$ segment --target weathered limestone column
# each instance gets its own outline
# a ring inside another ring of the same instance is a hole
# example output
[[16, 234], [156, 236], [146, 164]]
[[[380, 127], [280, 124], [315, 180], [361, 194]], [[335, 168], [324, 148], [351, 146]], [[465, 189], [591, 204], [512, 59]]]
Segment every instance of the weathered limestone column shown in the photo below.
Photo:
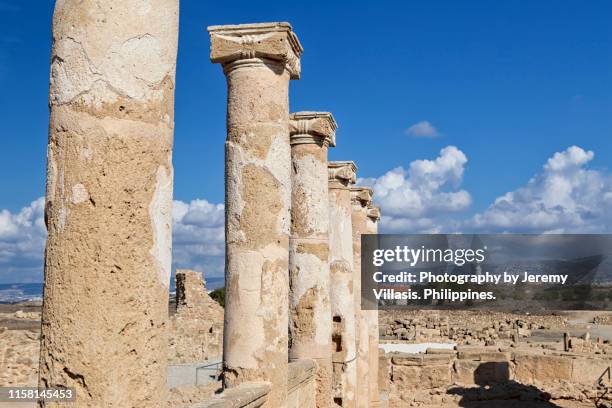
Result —
[[[380, 399], [380, 395], [378, 379], [379, 365], [379, 330], [378, 309], [365, 311], [369, 330], [369, 350], [368, 354], [369, 358], [369, 394], [370, 408], [375, 408], [382, 407]], [[369, 205], [367, 209], [366, 234], [378, 234], [378, 225], [381, 215], [380, 208], [377, 206]]]
[[329, 242], [328, 165], [328, 146], [335, 146], [335, 133], [337, 126], [333, 116], [326, 112], [300, 112], [292, 115], [290, 124], [292, 163], [292, 187], [291, 232], [289, 262], [290, 295], [289, 300], [290, 360], [305, 359], [314, 359], [317, 364], [317, 408], [330, 407], [332, 403], [332, 388], [331, 337], [332, 331], [330, 293]]
[[329, 206], [330, 228], [330, 266], [331, 282], [332, 330], [333, 363], [334, 377], [333, 385], [334, 401], [338, 406], [354, 408], [356, 403], [356, 343], [355, 312], [353, 280], [353, 257], [350, 185], [354, 183], [356, 178], [356, 165], [352, 162], [329, 162]]
[[357, 360], [357, 407], [362, 408], [367, 408], [369, 404], [369, 325], [367, 311], [361, 309], [361, 235], [367, 233], [368, 207], [371, 203], [372, 194], [372, 190], [367, 187], [355, 186], [351, 188], [352, 222], [354, 265], [353, 283], [356, 320]]
[[[108, 0], [102, 1], [59, 0], [55, 2], [50, 81], [50, 114], [45, 215], [48, 231], [45, 259], [45, 279], [39, 381], [41, 387], [67, 386], [76, 388], [76, 407], [161, 407], [166, 405], [166, 387], [168, 296], [171, 261], [172, 152], [174, 117], [174, 96], [179, 4], [178, 0]], [[41, 406], [65, 406], [61, 403], [42, 403]]]
[[288, 270], [291, 188], [291, 162], [288, 96], [289, 80], [299, 78], [302, 48], [288, 23], [265, 23], [209, 27], [212, 62], [222, 64], [227, 79], [228, 89], [226, 158], [226, 292], [224, 342], [224, 386], [234, 387], [244, 382], [267, 381], [273, 386], [266, 407], [284, 407], [287, 393], [288, 335]]

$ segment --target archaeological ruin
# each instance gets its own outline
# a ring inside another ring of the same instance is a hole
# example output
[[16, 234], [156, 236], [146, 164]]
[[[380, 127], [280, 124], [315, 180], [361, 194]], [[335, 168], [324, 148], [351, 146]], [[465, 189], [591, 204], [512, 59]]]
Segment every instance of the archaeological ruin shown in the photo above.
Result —
[[[289, 80], [299, 79], [302, 46], [288, 23], [245, 24], [209, 27], [211, 62], [221, 64], [227, 80], [226, 199], [226, 241], [225, 310], [206, 295], [203, 278], [196, 271], [177, 270], [176, 309], [169, 320], [168, 299], [171, 241], [173, 97], [178, 27], [178, 0], [157, 0], [150, 10], [135, 0], [115, 2], [95, 20], [79, 18], [88, 11], [88, 5], [73, 1], [59, 2], [54, 14], [47, 204], [48, 237], [41, 341], [40, 386], [75, 387], [78, 406], [135, 407], [167, 406], [166, 375], [181, 365], [200, 362], [222, 353], [222, 392], [197, 406], [367, 407], [370, 398], [368, 372], [371, 333], [377, 332], [377, 321], [359, 310], [359, 271], [354, 268], [355, 245], [365, 228], [371, 193], [363, 203], [359, 227], [353, 235], [351, 193], [356, 167], [352, 162], [327, 162], [327, 148], [336, 145], [336, 123], [330, 112], [289, 112]], [[113, 33], [107, 25], [100, 21], [113, 20]], [[134, 15], [129, 24], [121, 16]]]
[[[300, 78], [303, 48], [291, 25], [284, 22], [209, 26], [210, 60], [226, 76], [227, 133], [225, 143], [225, 295], [223, 307], [208, 290], [204, 271], [176, 270], [176, 295], [171, 295], [174, 100], [179, 8], [179, 0], [106, 0], [103, 6], [75, 0], [55, 2], [49, 95], [50, 112], [45, 217], [48, 233], [45, 255], [44, 299], [41, 307], [16, 305], [0, 312], [0, 385], [75, 388], [78, 408], [238, 408], [531, 407], [612, 407], [612, 312], [552, 312], [539, 315], [478, 311], [416, 310], [382, 310], [362, 306], [361, 252], [363, 234], [377, 235], [382, 214], [366, 181], [358, 180], [354, 161], [329, 161], [329, 147], [340, 148], [347, 139], [330, 111], [290, 111], [290, 82]], [[40, 401], [39, 407], [61, 407], [62, 402]], [[326, 109], [325, 99], [311, 109]]]

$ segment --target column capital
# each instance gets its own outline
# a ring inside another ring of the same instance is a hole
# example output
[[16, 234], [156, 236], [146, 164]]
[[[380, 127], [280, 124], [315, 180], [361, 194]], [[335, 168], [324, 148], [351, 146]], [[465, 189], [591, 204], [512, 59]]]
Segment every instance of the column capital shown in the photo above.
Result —
[[299, 79], [301, 70], [300, 59], [303, 49], [290, 24], [285, 22], [275, 22], [271, 23], [263, 23], [232, 25], [225, 25], [209, 26], [208, 30], [211, 40], [210, 60], [214, 63], [221, 63], [225, 67], [229, 64], [238, 60], [257, 59], [267, 59], [281, 62], [289, 72], [292, 79]]
[[326, 147], [329, 146], [335, 147], [336, 143], [335, 139], [337, 124], [332, 114], [328, 112], [320, 112], [303, 111], [290, 114], [289, 126], [292, 145], [301, 144], [310, 144], [319, 143]]
[[372, 221], [377, 222], [380, 220], [381, 216], [381, 211], [379, 206], [369, 205], [367, 209], [367, 215]]
[[363, 207], [367, 207], [371, 206], [373, 193], [371, 188], [363, 186], [353, 186], [350, 188], [351, 192], [351, 202], [356, 205]]
[[350, 161], [333, 161], [328, 163], [328, 182], [340, 182], [343, 186], [347, 186], [356, 182], [356, 172], [357, 168], [354, 162]]

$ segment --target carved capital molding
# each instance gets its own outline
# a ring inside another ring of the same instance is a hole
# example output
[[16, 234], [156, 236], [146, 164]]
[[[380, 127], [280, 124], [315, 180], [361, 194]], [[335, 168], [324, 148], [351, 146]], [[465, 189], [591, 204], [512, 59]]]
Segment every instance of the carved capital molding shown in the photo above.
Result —
[[329, 182], [338, 182], [345, 186], [356, 183], [356, 172], [357, 168], [354, 162], [350, 161], [333, 161], [328, 163], [328, 178]]
[[371, 188], [362, 186], [352, 186], [351, 189], [351, 200], [353, 204], [359, 205], [362, 207], [367, 207], [371, 205], [372, 201], [373, 193]]
[[381, 211], [379, 206], [369, 205], [367, 211], [367, 216], [375, 222], [379, 221], [381, 217]]
[[266, 59], [281, 62], [290, 73], [292, 79], [299, 79], [301, 70], [300, 59], [303, 49], [297, 37], [293, 32], [290, 24], [283, 22], [267, 23], [233, 25], [211, 26], [207, 28], [211, 39], [210, 59], [214, 63], [220, 63], [224, 65], [240, 60], [257, 59]]
[[289, 125], [292, 145], [299, 144], [311, 144], [318, 143], [325, 147], [330, 146], [334, 147], [336, 144], [336, 134], [337, 124], [331, 113], [327, 112], [316, 112], [304, 111], [290, 114], [290, 120]]

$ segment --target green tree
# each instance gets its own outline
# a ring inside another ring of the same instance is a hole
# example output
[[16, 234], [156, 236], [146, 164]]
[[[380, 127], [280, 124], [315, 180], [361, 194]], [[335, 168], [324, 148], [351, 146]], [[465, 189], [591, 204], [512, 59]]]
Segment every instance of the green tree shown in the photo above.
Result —
[[217, 302], [223, 307], [224, 307], [225, 303], [225, 289], [226, 288], [223, 287], [216, 289], [210, 293], [210, 297]]

